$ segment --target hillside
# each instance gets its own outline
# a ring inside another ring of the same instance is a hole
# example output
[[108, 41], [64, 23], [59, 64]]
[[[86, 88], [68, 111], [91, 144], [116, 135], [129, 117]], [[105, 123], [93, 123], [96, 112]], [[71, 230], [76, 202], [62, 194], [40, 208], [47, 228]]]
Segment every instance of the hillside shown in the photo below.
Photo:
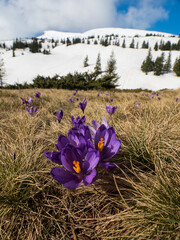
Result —
[[[70, 72], [72, 73], [76, 71], [80, 72], [93, 71], [96, 61], [99, 52], [101, 57], [102, 70], [105, 71], [107, 62], [112, 51], [113, 51], [117, 62], [117, 72], [119, 76], [119, 88], [126, 89], [133, 89], [138, 88], [156, 90], [167, 88], [172, 89], [176, 89], [180, 87], [180, 79], [172, 72], [155, 77], [153, 73], [146, 75], [140, 69], [143, 60], [147, 57], [148, 49], [141, 48], [144, 40], [152, 50], [152, 55], [154, 60], [161, 55], [162, 50], [154, 51], [154, 47], [155, 43], [166, 42], [177, 44], [180, 38], [169, 33], [154, 32], [150, 31], [132, 29], [110, 28], [104, 28], [102, 29], [95, 29], [82, 33], [69, 33], [53, 31], [45, 31], [44, 34], [38, 37], [38, 41], [42, 43], [41, 53], [30, 53], [29, 48], [15, 50], [15, 57], [12, 57], [12, 49], [13, 41], [0, 42], [1, 46], [5, 42], [6, 48], [0, 47], [0, 58], [2, 58], [4, 63], [5, 77], [5, 83], [10, 84], [27, 82], [30, 83], [37, 75], [50, 76], [57, 74], [62, 76]], [[176, 58], [180, 56], [180, 51], [172, 51], [172, 56], [171, 61], [173, 65]], [[85, 68], [83, 66], [83, 62], [86, 55], [88, 55], [89, 61], [89, 66]], [[67, 45], [67, 38], [71, 43], [76, 40], [82, 43]], [[42, 54], [43, 50], [50, 51], [50, 55]], [[129, 46], [134, 38], [134, 48], [129, 48]], [[25, 39], [21, 41], [33, 42], [31, 39]], [[126, 48], [122, 48], [123, 41], [125, 40]], [[102, 41], [108, 43], [106, 47], [102, 45]], [[169, 51], [165, 51], [165, 58], [167, 58]]]

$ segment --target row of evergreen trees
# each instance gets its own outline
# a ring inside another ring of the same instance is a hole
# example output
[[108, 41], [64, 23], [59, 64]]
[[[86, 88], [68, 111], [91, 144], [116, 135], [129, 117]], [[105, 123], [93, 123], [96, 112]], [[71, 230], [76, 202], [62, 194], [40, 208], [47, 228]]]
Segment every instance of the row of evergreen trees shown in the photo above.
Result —
[[169, 41], [166, 42], [166, 43], [161, 40], [159, 44], [158, 43], [158, 42], [155, 43], [154, 48], [155, 51], [160, 50], [165, 51], [178, 50], [179, 52], [180, 48], [180, 41], [179, 39], [177, 43], [172, 43]]
[[[117, 67], [116, 64], [117, 66], [116, 60], [114, 54], [114, 53], [112, 50], [109, 60], [108, 59], [107, 64], [105, 72], [107, 75], [111, 75], [116, 76], [116, 71]], [[96, 73], [98, 75], [102, 73], [101, 63], [101, 59], [100, 54], [99, 52], [96, 60], [96, 63], [94, 69], [94, 73]], [[89, 66], [88, 60], [89, 61], [88, 55], [87, 54], [84, 60], [83, 65], [85, 67]]]
[[[92, 37], [88, 37], [87, 39], [82, 38], [82, 39], [78, 37], [71, 40], [70, 38], [65, 39], [61, 39], [61, 41], [57, 40], [56, 41], [52, 38], [51, 40], [47, 40], [47, 41], [51, 43], [53, 48], [59, 45], [59, 41], [67, 46], [80, 43], [84, 43], [91, 44], [90, 39], [92, 39], [92, 41], [95, 45], [99, 44], [103, 46], [107, 46], [112, 45], [120, 46], [123, 48], [129, 47], [130, 48], [134, 48], [138, 49], [139, 48], [139, 42], [136, 42], [136, 45], [133, 37], [131, 42], [128, 47], [124, 38], [122, 44], [120, 44], [120, 40], [116, 37], [112, 38], [112, 36], [108, 36], [96, 39], [95, 39], [93, 35]], [[45, 54], [49, 54], [51, 52], [48, 50], [44, 51], [40, 50], [42, 49], [42, 44], [45, 40], [43, 39], [32, 38], [32, 42], [24, 41], [26, 40], [16, 39], [13, 43], [13, 47], [12, 45], [13, 52], [17, 49], [22, 49], [29, 48], [32, 53], [41, 52]], [[180, 49], [180, 40], [176, 43], [172, 43], [169, 41], [165, 42], [161, 40], [160, 43], [156, 42], [154, 46], [154, 50], [157, 51], [157, 50], [168, 51], [174, 50], [179, 51]], [[148, 49], [149, 47], [149, 42], [144, 40], [141, 46], [140, 47], [143, 49]], [[7, 48], [6, 44], [3, 42], [0, 46], [2, 48]]]
[[[150, 49], [146, 58], [143, 62], [141, 66], [141, 70], [147, 74], [153, 71], [155, 73], [153, 74], [158, 76], [164, 73], [168, 73], [170, 72], [172, 67], [171, 62], [171, 53], [170, 51], [166, 60], [165, 59], [165, 55], [163, 51], [162, 54], [155, 59], [157, 60], [153, 61], [152, 58], [151, 49]], [[177, 74], [175, 75], [180, 76], [180, 57], [178, 60], [177, 58], [174, 64], [173, 69], [173, 71]]]

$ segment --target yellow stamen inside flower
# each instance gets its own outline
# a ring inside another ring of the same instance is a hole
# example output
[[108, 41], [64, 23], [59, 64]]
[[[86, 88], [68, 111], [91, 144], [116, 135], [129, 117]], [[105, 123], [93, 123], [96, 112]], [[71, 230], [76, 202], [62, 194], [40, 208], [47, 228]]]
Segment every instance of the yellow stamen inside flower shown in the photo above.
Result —
[[78, 173], [82, 170], [81, 169], [79, 165], [79, 162], [77, 161], [73, 161], [73, 166], [74, 164], [73, 168], [77, 174]]
[[98, 149], [101, 153], [103, 151], [104, 145], [104, 140], [105, 139], [101, 138], [98, 144]]
[[97, 127], [97, 131], [99, 128], [100, 127]]

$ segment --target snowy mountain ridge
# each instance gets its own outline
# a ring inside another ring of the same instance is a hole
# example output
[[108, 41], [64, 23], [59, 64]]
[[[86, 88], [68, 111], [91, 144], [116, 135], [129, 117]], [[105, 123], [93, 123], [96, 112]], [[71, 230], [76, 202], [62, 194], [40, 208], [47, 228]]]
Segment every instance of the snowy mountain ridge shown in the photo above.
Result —
[[98, 29], [93, 29], [85, 32], [83, 33], [78, 33], [62, 32], [50, 30], [48, 31], [44, 31], [44, 33], [40, 36], [38, 36], [38, 38], [49, 39], [55, 38], [54, 39], [66, 38], [71, 37], [69, 38], [78, 37], [83, 38], [93, 36], [96, 38], [99, 36], [102, 37], [102, 36], [111, 35], [117, 35], [120, 37], [124, 36], [129, 37], [139, 36], [140, 37], [144, 37], [148, 34], [157, 35], [161, 36], [162, 35], [165, 37], [176, 36], [176, 35], [168, 33], [166, 33], [155, 31], [140, 30], [136, 29], [117, 28], [96, 28]]

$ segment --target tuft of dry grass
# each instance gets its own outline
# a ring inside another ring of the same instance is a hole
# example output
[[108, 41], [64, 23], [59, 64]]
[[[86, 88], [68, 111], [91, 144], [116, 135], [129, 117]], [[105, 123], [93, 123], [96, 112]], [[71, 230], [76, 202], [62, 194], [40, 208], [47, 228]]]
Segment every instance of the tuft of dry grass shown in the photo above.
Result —
[[[67, 100], [73, 96], [72, 91], [51, 89], [31, 89], [29, 90], [0, 90], [0, 232], [0, 240], [36, 240], [46, 239], [50, 240], [69, 239], [85, 240], [92, 239], [134, 239], [160, 239], [178, 240], [180, 236], [180, 123], [180, 101], [176, 102], [175, 98], [180, 97], [180, 89], [159, 91], [160, 99], [148, 92], [149, 97], [141, 95], [145, 92], [136, 93], [120, 92], [110, 93], [106, 97], [106, 92], [102, 92], [98, 98], [97, 91], [79, 91], [74, 98], [74, 104]], [[111, 160], [117, 164], [118, 168], [113, 171], [104, 170], [98, 167], [98, 179], [94, 184], [87, 187], [83, 186], [75, 190], [69, 190], [58, 184], [50, 175], [50, 170], [55, 165], [44, 156], [44, 151], [54, 151], [59, 134], [67, 135], [68, 130], [72, 127], [71, 122], [71, 116], [83, 115], [76, 99], [82, 100], [85, 96], [87, 100], [87, 106], [85, 110], [86, 121], [88, 125], [94, 119], [100, 123], [105, 115], [109, 124], [114, 127], [118, 138], [123, 142], [119, 153]], [[27, 98], [34, 95], [39, 90], [43, 96], [39, 99], [33, 98], [32, 106], [40, 108], [37, 114], [32, 117], [26, 111], [26, 107], [21, 104], [20, 96]], [[106, 105], [117, 106], [117, 110], [111, 120], [106, 111]], [[56, 119], [56, 112], [61, 109], [65, 112], [60, 125]], [[135, 107], [134, 102], [139, 102], [141, 106]], [[109, 102], [112, 96], [113, 102]]]

